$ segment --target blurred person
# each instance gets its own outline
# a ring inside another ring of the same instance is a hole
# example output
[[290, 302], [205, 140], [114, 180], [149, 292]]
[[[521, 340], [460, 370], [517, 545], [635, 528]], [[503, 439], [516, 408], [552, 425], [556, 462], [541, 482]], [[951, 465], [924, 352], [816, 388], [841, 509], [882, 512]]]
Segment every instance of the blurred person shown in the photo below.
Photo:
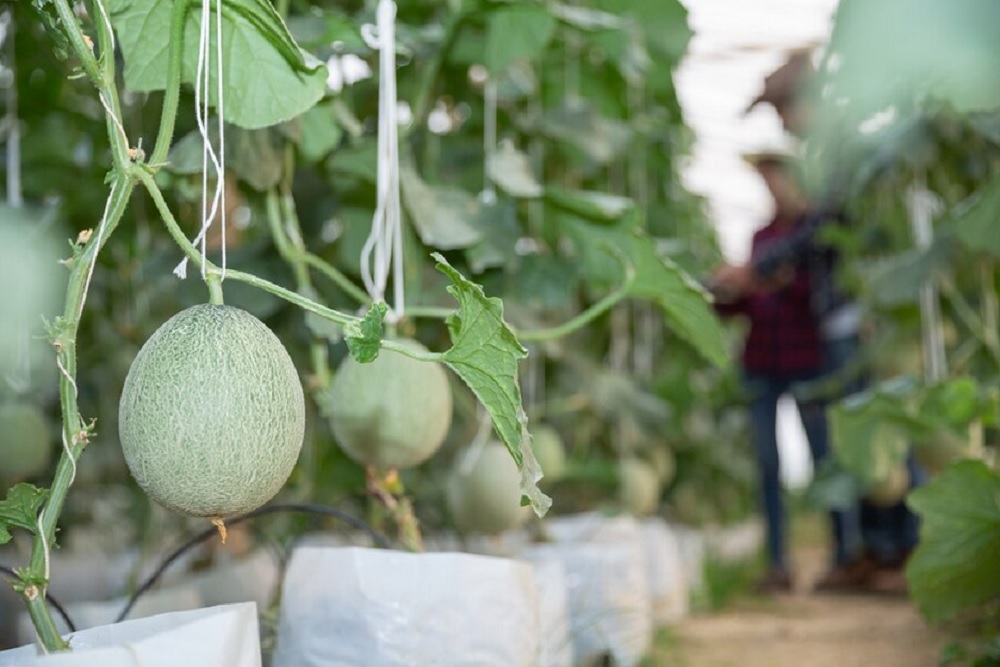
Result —
[[[823, 348], [819, 325], [810, 303], [812, 290], [805, 267], [788, 266], [735, 291], [715, 280], [716, 308], [721, 316], [745, 315], [750, 324], [741, 359], [744, 384], [749, 400], [753, 439], [758, 465], [761, 501], [766, 524], [768, 569], [758, 588], [764, 592], [791, 591], [793, 583], [787, 556], [786, 523], [777, 438], [777, 404], [782, 395], [791, 394], [796, 401], [813, 460], [816, 466], [829, 455], [828, 433], [825, 402], [799, 399], [794, 392], [795, 386], [819, 380], [823, 373]], [[808, 219], [808, 203], [788, 157], [775, 154], [753, 156], [752, 162], [765, 183], [773, 200], [775, 210], [773, 219], [753, 235], [751, 258], [755, 257], [761, 249], [794, 233]], [[840, 511], [830, 511], [833, 550], [831, 568], [827, 578], [842, 578], [844, 569], [852, 562], [846, 514]]]
[[[828, 379], [826, 399], [831, 402], [865, 389], [868, 383], [863, 359], [861, 337], [863, 314], [861, 305], [836, 285], [837, 256], [836, 250], [819, 239], [827, 226], [850, 224], [842, 211], [843, 185], [836, 176], [819, 201], [811, 203], [809, 213], [792, 232], [760, 246], [746, 264], [722, 267], [714, 276], [718, 288], [731, 294], [743, 294], [755, 286], [795, 267], [808, 270], [811, 286], [810, 305], [819, 323], [823, 349], [824, 376]], [[869, 588], [890, 592], [905, 592], [906, 584], [902, 571], [909, 554], [915, 547], [918, 539], [918, 519], [903, 501], [890, 507], [880, 507], [861, 498], [857, 508], [861, 545], [860, 553], [848, 567], [834, 572], [818, 584], [818, 590], [860, 589]], [[792, 52], [787, 62], [766, 78], [761, 94], [753, 100], [747, 111], [762, 103], [771, 105], [777, 113], [785, 130], [801, 140], [806, 136], [813, 113], [813, 97], [809, 88], [815, 73], [808, 50]], [[911, 459], [908, 464], [914, 485], [918, 484], [924, 475]]]

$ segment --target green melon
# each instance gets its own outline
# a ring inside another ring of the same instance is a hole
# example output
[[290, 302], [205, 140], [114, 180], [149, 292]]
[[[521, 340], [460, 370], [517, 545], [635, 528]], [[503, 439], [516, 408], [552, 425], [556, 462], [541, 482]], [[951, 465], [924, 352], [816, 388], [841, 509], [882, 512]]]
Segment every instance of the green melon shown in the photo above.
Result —
[[41, 411], [33, 405], [22, 403], [9, 403], [0, 407], [0, 480], [15, 482], [38, 475], [46, 469], [51, 454], [53, 441], [50, 435], [47, 422]]
[[450, 472], [446, 484], [446, 499], [451, 516], [457, 528], [464, 533], [496, 534], [515, 527], [527, 520], [531, 509], [521, 506], [520, 474], [516, 464], [504, 445], [496, 441], [489, 441], [482, 446], [475, 460], [470, 463], [461, 455]]
[[562, 439], [558, 432], [553, 427], [546, 425], [541, 425], [533, 428], [532, 449], [544, 475], [543, 482], [556, 482], [566, 473], [566, 455]]
[[956, 461], [968, 458], [981, 457], [983, 444], [982, 423], [978, 421], [970, 424], [966, 438], [950, 430], [942, 430], [934, 434], [914, 441], [913, 454], [918, 463], [927, 471], [932, 474], [937, 474]]
[[874, 505], [881, 507], [890, 507], [902, 501], [906, 496], [910, 488], [911, 479], [908, 467], [904, 462], [892, 467], [884, 477], [869, 487], [866, 496], [867, 500]]
[[665, 487], [671, 483], [674, 478], [676, 471], [676, 461], [673, 452], [665, 442], [655, 442], [645, 452], [645, 459], [653, 468], [656, 471], [659, 481], [661, 487]]
[[296, 368], [281, 342], [262, 322], [245, 311], [229, 306], [204, 304], [188, 308], [169, 319], [145, 343], [134, 360], [125, 381], [119, 406], [119, 435], [126, 462], [137, 483], [158, 503], [185, 515], [222, 518], [251, 511], [271, 499], [288, 479], [299, 455], [304, 436], [305, 414], [304, 396]]
[[[383, 350], [372, 363], [362, 364], [349, 357], [341, 363], [323, 402], [335, 439], [349, 456], [360, 463], [384, 469], [413, 467], [431, 457], [441, 446], [451, 423], [452, 411], [452, 396], [446, 372], [440, 364], [417, 360], [390, 350]], [[423, 352], [427, 349], [411, 339], [402, 339], [397, 342]]]
[[622, 507], [631, 514], [638, 516], [648, 515], [655, 511], [658, 505], [661, 491], [661, 487], [657, 471], [648, 463], [640, 459], [630, 457], [622, 460], [619, 465], [619, 499]]

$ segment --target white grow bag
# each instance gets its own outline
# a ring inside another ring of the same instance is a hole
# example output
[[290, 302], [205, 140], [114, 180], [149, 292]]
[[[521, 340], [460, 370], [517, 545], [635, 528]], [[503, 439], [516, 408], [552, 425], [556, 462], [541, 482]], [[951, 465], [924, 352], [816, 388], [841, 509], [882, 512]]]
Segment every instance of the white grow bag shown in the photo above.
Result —
[[253, 602], [160, 615], [76, 632], [69, 637], [72, 651], [40, 656], [38, 647], [31, 645], [0, 652], [0, 667], [261, 667], [261, 658], [256, 608]]
[[658, 625], [668, 625], [680, 621], [688, 614], [690, 601], [685, 565], [678, 538], [663, 519], [650, 518], [642, 521], [641, 528], [647, 567], [647, 576], [650, 593], [653, 620]]
[[459, 553], [410, 553], [360, 548], [327, 548], [305, 547], [294, 550], [284, 580], [274, 667], [536, 667], [539, 653], [539, 606], [532, 568], [525, 562]]
[[532, 565], [539, 599], [541, 640], [541, 651], [537, 667], [573, 667], [573, 642], [570, 619], [567, 575], [565, 565], [559, 557], [543, 550], [526, 549], [522, 551], [521, 557]]
[[535, 547], [530, 551], [560, 558], [566, 567], [574, 654], [580, 665], [592, 665], [609, 653], [617, 667], [635, 667], [650, 649], [653, 636], [652, 611], [643, 536], [639, 523], [631, 517], [605, 517], [598, 514], [582, 514], [550, 519], [545, 524], [546, 533], [557, 542]]

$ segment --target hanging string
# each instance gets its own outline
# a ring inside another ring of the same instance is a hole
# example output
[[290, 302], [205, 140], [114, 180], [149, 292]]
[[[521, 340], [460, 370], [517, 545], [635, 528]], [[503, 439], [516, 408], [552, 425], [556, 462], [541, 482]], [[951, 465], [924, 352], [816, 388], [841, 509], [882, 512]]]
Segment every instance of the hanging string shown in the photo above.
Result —
[[485, 81], [484, 89], [484, 186], [480, 196], [480, 201], [485, 204], [492, 204], [496, 202], [497, 196], [495, 185], [489, 173], [489, 167], [497, 148], [497, 85], [495, 79], [491, 76]]
[[377, 10], [377, 26], [366, 25], [361, 28], [362, 36], [370, 48], [380, 50], [379, 104], [377, 161], [377, 203], [370, 233], [362, 249], [360, 258], [362, 278], [369, 295], [374, 302], [384, 301], [390, 269], [393, 275], [393, 302], [387, 315], [387, 321], [394, 322], [403, 317], [405, 304], [401, 214], [399, 178], [398, 129], [398, 106], [396, 80], [395, 3], [391, 0], [380, 0]]
[[[215, 61], [216, 69], [217, 127], [219, 138], [219, 152], [213, 147], [209, 130], [211, 53], [210, 49], [212, 14], [209, 0], [203, 0], [199, 38], [199, 47], [195, 83], [195, 101], [196, 121], [203, 145], [202, 190], [201, 204], [202, 216], [201, 230], [192, 242], [201, 250], [201, 276], [206, 279], [207, 234], [218, 215], [220, 223], [222, 281], [224, 280], [227, 263], [226, 238], [224, 109], [224, 68], [222, 56], [222, 1], [216, 0], [216, 46]], [[215, 188], [209, 205], [209, 165], [213, 168], [216, 178]], [[185, 278], [188, 258], [184, 257], [173, 272], [181, 278]]]

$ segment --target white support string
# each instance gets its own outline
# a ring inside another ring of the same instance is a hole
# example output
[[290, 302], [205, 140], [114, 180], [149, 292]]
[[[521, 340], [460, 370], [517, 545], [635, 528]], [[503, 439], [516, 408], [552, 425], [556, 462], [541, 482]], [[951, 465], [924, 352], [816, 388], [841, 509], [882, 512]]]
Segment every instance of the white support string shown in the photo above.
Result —
[[[219, 148], [218, 154], [213, 146], [209, 132], [211, 50], [210, 52], [211, 21], [210, 0], [203, 0], [199, 38], [199, 47], [195, 83], [195, 101], [196, 121], [203, 145], [202, 194], [201, 202], [202, 218], [201, 230], [192, 243], [201, 249], [201, 277], [206, 279], [207, 233], [218, 216], [221, 224], [222, 277], [224, 281], [227, 262], [226, 249], [225, 165], [224, 118], [224, 100], [223, 79], [224, 75], [222, 35], [222, 0], [216, 0], [216, 71]], [[216, 180], [215, 189], [209, 206], [209, 165], [214, 169]], [[174, 269], [175, 274], [182, 279], [186, 277], [187, 256]]]
[[497, 83], [491, 75], [486, 81], [484, 87], [484, 134], [483, 138], [484, 144], [484, 186], [480, 196], [480, 202], [487, 204], [492, 204], [496, 202], [497, 196], [495, 185], [489, 173], [489, 167], [497, 148]]
[[369, 295], [374, 302], [384, 301], [390, 268], [393, 275], [393, 302], [386, 319], [392, 323], [403, 317], [405, 305], [402, 236], [402, 227], [399, 180], [398, 125], [398, 106], [396, 80], [395, 3], [391, 0], [380, 0], [377, 10], [377, 26], [366, 25], [362, 27], [361, 33], [369, 47], [380, 51], [380, 58], [377, 183], [377, 202], [370, 233], [361, 251], [360, 259], [362, 278]]

